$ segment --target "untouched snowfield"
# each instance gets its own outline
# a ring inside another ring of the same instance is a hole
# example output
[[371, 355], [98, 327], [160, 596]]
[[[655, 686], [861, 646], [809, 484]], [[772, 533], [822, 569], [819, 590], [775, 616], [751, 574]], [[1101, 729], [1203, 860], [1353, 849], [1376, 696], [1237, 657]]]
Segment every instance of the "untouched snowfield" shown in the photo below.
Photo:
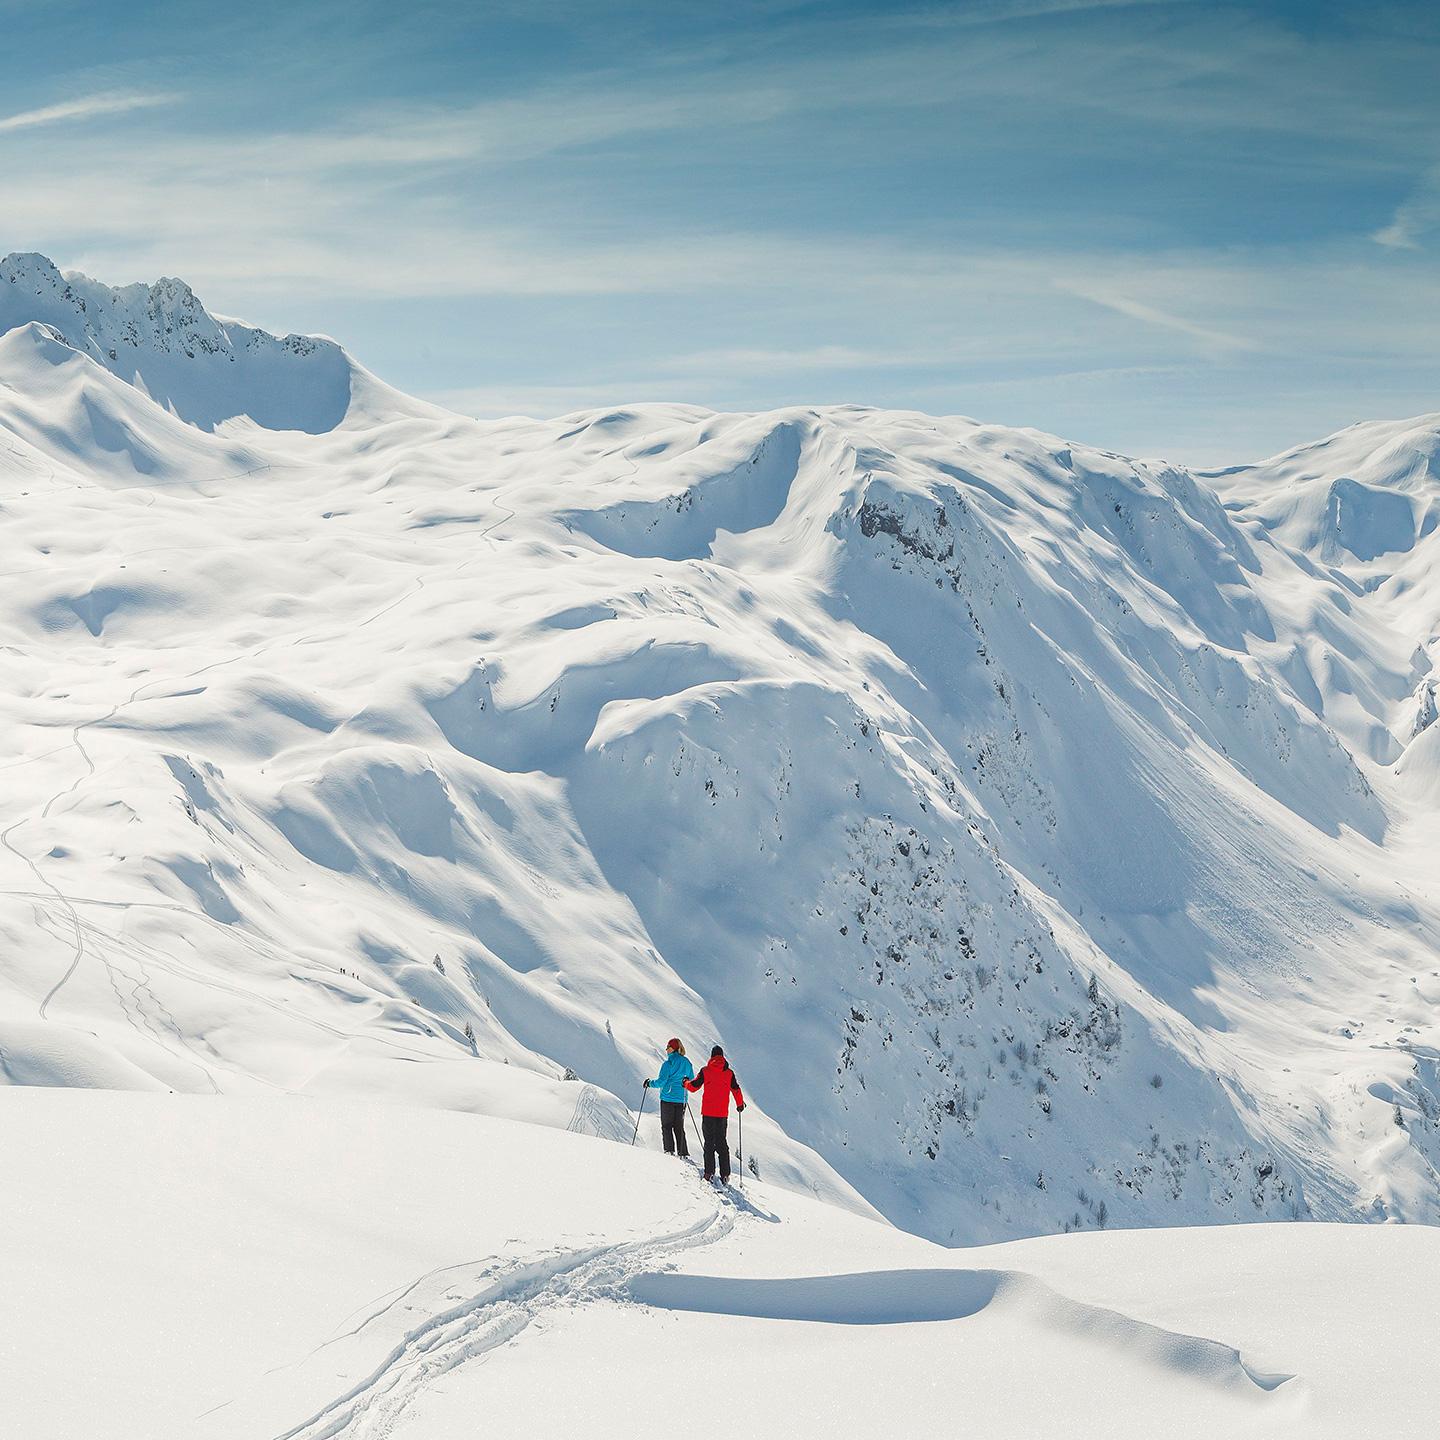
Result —
[[680, 1162], [646, 1150], [490, 1118], [327, 1101], [28, 1090], [5, 1102], [0, 1326], [7, 1433], [64, 1440], [258, 1440], [262, 1437], [629, 1436], [659, 1428], [720, 1428], [759, 1437], [909, 1433], [1089, 1437], [1401, 1437], [1430, 1433], [1438, 1387], [1422, 1345], [1440, 1276], [1440, 1237], [1433, 1228], [1269, 1225], [1061, 1236], [956, 1252], [752, 1179], [742, 1195], [721, 1199]]

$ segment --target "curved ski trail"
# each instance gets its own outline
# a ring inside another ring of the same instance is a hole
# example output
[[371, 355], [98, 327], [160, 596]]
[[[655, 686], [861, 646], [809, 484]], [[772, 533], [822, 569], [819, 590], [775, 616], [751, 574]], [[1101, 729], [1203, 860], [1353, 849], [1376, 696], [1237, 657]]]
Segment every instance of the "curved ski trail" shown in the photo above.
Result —
[[[356, 1337], [401, 1306], [426, 1313], [426, 1318], [405, 1331], [379, 1364], [351, 1388], [296, 1425], [277, 1434], [273, 1440], [387, 1440], [406, 1409], [422, 1391], [457, 1368], [517, 1338], [540, 1316], [559, 1306], [603, 1298], [626, 1298], [630, 1281], [680, 1251], [716, 1243], [729, 1235], [735, 1224], [733, 1208], [717, 1203], [713, 1213], [686, 1227], [661, 1237], [556, 1252], [509, 1267], [497, 1275], [487, 1262], [473, 1262], [430, 1272], [372, 1311], [360, 1324], [326, 1342], [304, 1359], [308, 1361], [338, 1341]], [[478, 1288], [458, 1301], [454, 1292], [468, 1280]]]

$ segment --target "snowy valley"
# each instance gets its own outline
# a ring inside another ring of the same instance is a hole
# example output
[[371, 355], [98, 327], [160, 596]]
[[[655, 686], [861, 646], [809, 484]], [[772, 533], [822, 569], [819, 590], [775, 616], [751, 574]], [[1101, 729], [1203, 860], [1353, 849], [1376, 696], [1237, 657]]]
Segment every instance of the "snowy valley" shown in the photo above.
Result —
[[[393, 391], [330, 340], [271, 336], [208, 313], [180, 281], [114, 290], [33, 255], [0, 261], [0, 1071], [20, 1156], [5, 1183], [32, 1198], [8, 1242], [12, 1266], [52, 1308], [47, 1321], [12, 1309], [0, 1353], [23, 1354], [33, 1327], [96, 1316], [164, 1271], [159, 1256], [95, 1262], [103, 1302], [55, 1287], [60, 1239], [120, 1224], [87, 1180], [175, 1235], [183, 1277], [260, 1196], [251, 1249], [223, 1261], [213, 1283], [253, 1323], [232, 1350], [217, 1329], [181, 1397], [156, 1395], [105, 1431], [88, 1390], [65, 1425], [24, 1433], [233, 1435], [449, 1434], [482, 1401], [465, 1363], [526, 1330], [524, 1343], [485, 1364], [519, 1431], [623, 1433], [625, 1382], [594, 1396], [589, 1430], [559, 1390], [520, 1426], [517, 1398], [545, 1392], [538, 1346], [595, 1356], [708, 1333], [721, 1315], [738, 1351], [771, 1365], [759, 1405], [779, 1425], [786, 1377], [762, 1327], [784, 1319], [838, 1376], [851, 1372], [851, 1311], [899, 1327], [895, 1362], [919, 1383], [954, 1363], [984, 1368], [997, 1426], [1021, 1383], [1004, 1369], [1016, 1346], [1054, 1353], [1053, 1388], [1011, 1433], [1105, 1431], [1108, 1396], [1083, 1404], [1096, 1363], [1135, 1367], [1133, 1414], [1149, 1434], [1369, 1434], [1348, 1410], [1372, 1362], [1327, 1349], [1297, 1315], [1342, 1299], [1397, 1326], [1395, 1289], [1440, 1269], [1440, 415], [1354, 427], [1249, 467], [1199, 473], [1030, 431], [860, 406], [721, 415], [682, 404], [476, 422]], [[745, 1112], [746, 1196], [699, 1195], [662, 1158], [625, 1152], [666, 1036], [723, 1041], [754, 1105]], [[424, 1274], [412, 1310], [375, 1313], [283, 1385], [265, 1370], [342, 1332], [345, 1312]], [[308, 1289], [285, 1268], [319, 1218], [371, 1203]], [[1217, 1302], [1205, 1279], [1232, 1274], [1240, 1291], [1280, 1287], [1296, 1314]], [[841, 1387], [824, 1413], [887, 1433], [875, 1398]], [[1416, 1229], [1233, 1222], [1420, 1221]], [[260, 1295], [288, 1300], [280, 1320], [262, 1319]]]

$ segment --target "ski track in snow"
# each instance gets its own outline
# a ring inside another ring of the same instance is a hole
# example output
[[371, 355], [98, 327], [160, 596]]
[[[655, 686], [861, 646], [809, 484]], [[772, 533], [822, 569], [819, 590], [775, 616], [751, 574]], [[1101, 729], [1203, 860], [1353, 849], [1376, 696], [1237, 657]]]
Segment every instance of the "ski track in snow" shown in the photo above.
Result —
[[[387, 1439], [415, 1397], [446, 1375], [512, 1341], [552, 1309], [603, 1298], [624, 1299], [632, 1279], [671, 1256], [725, 1239], [735, 1225], [731, 1207], [718, 1202], [713, 1215], [658, 1238], [561, 1252], [507, 1267], [497, 1278], [485, 1273], [466, 1275], [466, 1264], [427, 1272], [367, 1316], [359, 1325], [332, 1338], [297, 1364], [301, 1365], [340, 1340], [358, 1336], [403, 1305], [426, 1313], [426, 1318], [408, 1329], [372, 1373], [318, 1411], [275, 1436], [273, 1440]], [[452, 1292], [468, 1280], [476, 1289], [457, 1301]]]
[[597, 1128], [599, 1115], [598, 1104], [598, 1093], [593, 1086], [582, 1084], [573, 1115], [565, 1128], [570, 1132], [594, 1135], [599, 1133]]
[[[220, 979], [133, 938], [120, 936], [81, 920], [79, 924], [81, 932], [135, 954], [148, 956], [148, 964], [219, 992], [240, 997], [285, 1016], [290, 1022], [318, 1030], [336, 1039], [355, 1039], [358, 1033], [290, 1009], [281, 1002], [233, 981]], [[179, 903], [159, 901], [122, 901], [72, 895], [58, 897], [78, 915], [78, 907], [92, 906], [125, 912], [132, 910], [170, 912], [212, 928], [270, 962], [294, 966], [296, 958], [263, 940]], [[430, 1059], [425, 1053], [382, 1035], [366, 1034], [367, 1041], [414, 1060]], [[56, 898], [51, 892], [0, 890], [2, 894], [44, 903]]]
[[[76, 902], [45, 876], [35, 859], [20, 849], [11, 839], [12, 833], [33, 818], [48, 819], [56, 804], [76, 791], [97, 772], [94, 761], [80, 738], [83, 731], [102, 726], [139, 701], [141, 694], [152, 686], [166, 680], [147, 681], [132, 690], [126, 699], [116, 703], [102, 714], [76, 724], [71, 730], [71, 747], [77, 751], [85, 766], [85, 773], [49, 797], [36, 817], [22, 817], [0, 832], [0, 844], [29, 868], [38, 881], [64, 907], [74, 932], [74, 953], [65, 971], [41, 1000], [38, 1009], [39, 1019], [46, 1019], [50, 1004], [77, 971], [85, 953], [84, 931], [76, 909]], [[235, 656], [199, 667], [172, 684], [183, 685], [203, 674], [248, 657]], [[213, 1087], [214, 1082], [207, 1072], [207, 1078]], [[19, 894], [23, 892], [8, 891], [3, 893]]]

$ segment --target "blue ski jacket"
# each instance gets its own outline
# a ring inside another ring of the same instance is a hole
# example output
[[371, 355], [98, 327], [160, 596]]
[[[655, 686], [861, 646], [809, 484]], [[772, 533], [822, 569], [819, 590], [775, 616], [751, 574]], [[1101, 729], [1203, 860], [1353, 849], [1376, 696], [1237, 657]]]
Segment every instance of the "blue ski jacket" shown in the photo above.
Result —
[[652, 1088], [659, 1087], [661, 1100], [681, 1104], [688, 1098], [684, 1083], [694, 1077], [694, 1069], [689, 1058], [673, 1052], [667, 1055], [661, 1066], [659, 1076], [649, 1082]]

